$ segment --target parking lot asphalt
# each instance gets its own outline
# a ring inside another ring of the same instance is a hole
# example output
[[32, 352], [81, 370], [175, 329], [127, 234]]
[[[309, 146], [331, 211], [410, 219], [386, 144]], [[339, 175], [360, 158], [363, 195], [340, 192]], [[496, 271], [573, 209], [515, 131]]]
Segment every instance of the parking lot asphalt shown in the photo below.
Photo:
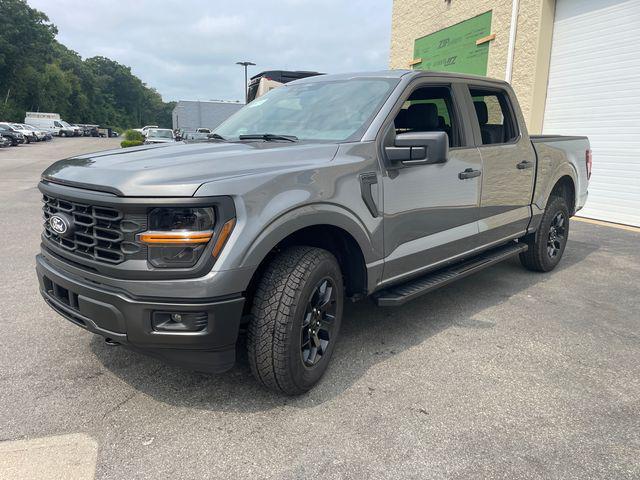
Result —
[[[54, 160], [77, 153], [117, 146], [117, 139], [70, 138], [0, 150], [0, 479], [18, 475], [20, 461], [28, 475], [60, 474], [52, 478], [147, 479], [171, 478], [394, 479], [456, 478], [530, 479], [640, 479], [640, 233], [575, 221], [571, 223], [570, 240], [559, 268], [548, 274], [529, 273], [515, 261], [503, 263], [441, 289], [397, 309], [377, 308], [367, 301], [347, 305], [339, 343], [326, 376], [314, 390], [298, 398], [283, 398], [261, 389], [253, 380], [247, 365], [241, 363], [228, 373], [212, 376], [186, 371], [119, 347], [109, 347], [100, 339], [60, 318], [40, 299], [34, 268], [42, 222], [40, 196], [36, 186], [40, 172]], [[51, 461], [45, 472], [35, 473], [34, 465], [41, 465], [43, 455]]]

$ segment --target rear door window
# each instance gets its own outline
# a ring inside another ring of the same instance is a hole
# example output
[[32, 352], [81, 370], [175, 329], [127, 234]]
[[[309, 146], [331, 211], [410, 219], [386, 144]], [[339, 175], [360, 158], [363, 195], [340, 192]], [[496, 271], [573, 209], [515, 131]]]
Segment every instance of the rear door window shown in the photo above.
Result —
[[517, 125], [509, 99], [505, 91], [470, 87], [470, 91], [473, 101], [475, 113], [475, 118], [478, 124], [482, 140], [482, 145], [494, 145], [514, 142], [518, 136], [518, 132]]

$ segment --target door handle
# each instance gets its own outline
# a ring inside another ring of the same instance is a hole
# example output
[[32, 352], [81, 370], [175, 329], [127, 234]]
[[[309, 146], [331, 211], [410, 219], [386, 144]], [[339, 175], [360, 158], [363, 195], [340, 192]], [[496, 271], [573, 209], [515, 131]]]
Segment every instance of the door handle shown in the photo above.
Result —
[[475, 170], [471, 168], [468, 168], [458, 174], [458, 178], [461, 180], [468, 179], [480, 176], [481, 175], [481, 171], [479, 170]]
[[525, 160], [517, 164], [517, 168], [522, 170], [532, 168], [534, 165], [534, 163], [527, 160]]

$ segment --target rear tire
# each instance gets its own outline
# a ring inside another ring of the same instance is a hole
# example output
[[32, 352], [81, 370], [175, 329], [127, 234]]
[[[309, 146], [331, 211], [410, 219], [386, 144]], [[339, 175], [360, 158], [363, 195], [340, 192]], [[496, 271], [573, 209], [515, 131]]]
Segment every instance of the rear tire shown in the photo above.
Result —
[[531, 271], [547, 272], [553, 270], [561, 260], [569, 236], [569, 210], [564, 197], [552, 196], [548, 203], [537, 231], [525, 237], [523, 241], [528, 244], [528, 250], [520, 255], [520, 260], [523, 266]]
[[342, 314], [344, 289], [341, 271], [336, 258], [328, 251], [314, 247], [294, 246], [279, 253], [268, 266], [258, 284], [253, 301], [252, 316], [248, 330], [247, 343], [248, 357], [253, 375], [263, 385], [271, 390], [289, 395], [301, 394], [312, 388], [320, 379], [326, 370], [338, 336]]

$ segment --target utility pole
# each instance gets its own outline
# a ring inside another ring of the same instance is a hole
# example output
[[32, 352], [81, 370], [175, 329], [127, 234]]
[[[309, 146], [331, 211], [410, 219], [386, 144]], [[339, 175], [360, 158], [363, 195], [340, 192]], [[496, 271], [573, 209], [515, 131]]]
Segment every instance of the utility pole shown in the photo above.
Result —
[[240, 62], [240, 61], [235, 64], [240, 65], [244, 67], [244, 71], [245, 99], [245, 104], [249, 103], [248, 102], [248, 86], [247, 67], [250, 66], [254, 66], [257, 64], [248, 61], [244, 61]]

